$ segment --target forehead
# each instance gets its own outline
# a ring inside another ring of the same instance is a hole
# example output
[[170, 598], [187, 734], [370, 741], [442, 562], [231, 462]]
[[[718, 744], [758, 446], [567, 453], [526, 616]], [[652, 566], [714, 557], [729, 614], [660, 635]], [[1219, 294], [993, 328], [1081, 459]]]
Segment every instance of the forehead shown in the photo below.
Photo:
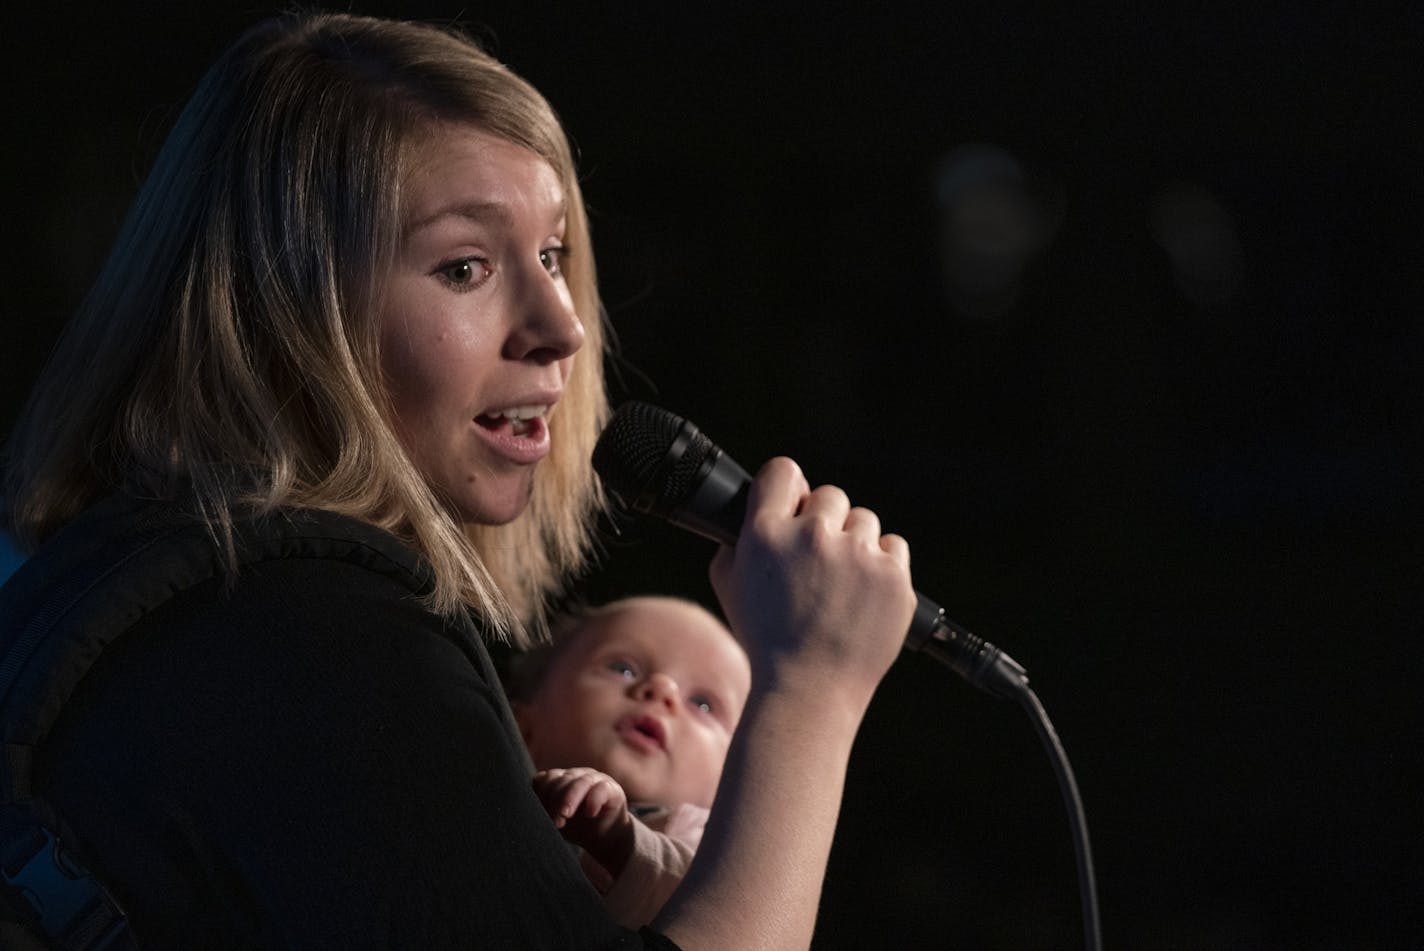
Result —
[[403, 202], [406, 231], [414, 231], [450, 216], [490, 217], [508, 222], [520, 214], [563, 217], [566, 200], [559, 173], [547, 160], [530, 149], [471, 124], [441, 123], [428, 125], [408, 144], [403, 179]]
[[743, 650], [724, 626], [705, 610], [682, 602], [657, 599], [637, 599], [626, 605], [589, 619], [569, 652], [586, 659], [592, 655], [618, 649], [629, 649], [668, 665], [680, 664], [697, 670], [721, 674], [740, 683], [749, 680], [749, 665]]

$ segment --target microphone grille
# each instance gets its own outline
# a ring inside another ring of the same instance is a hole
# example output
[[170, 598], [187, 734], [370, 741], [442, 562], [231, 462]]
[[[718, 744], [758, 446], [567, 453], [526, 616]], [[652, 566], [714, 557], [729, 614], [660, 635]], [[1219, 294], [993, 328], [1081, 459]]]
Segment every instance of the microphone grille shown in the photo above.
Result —
[[[686, 500], [696, 488], [696, 478], [706, 459], [716, 451], [715, 445], [687, 420], [663, 408], [637, 401], [629, 401], [619, 407], [597, 442], [592, 457], [593, 465], [606, 487], [624, 497], [625, 503], [638, 510], [649, 511], [664, 505], [676, 505]], [[680, 438], [686, 444], [670, 459]]]

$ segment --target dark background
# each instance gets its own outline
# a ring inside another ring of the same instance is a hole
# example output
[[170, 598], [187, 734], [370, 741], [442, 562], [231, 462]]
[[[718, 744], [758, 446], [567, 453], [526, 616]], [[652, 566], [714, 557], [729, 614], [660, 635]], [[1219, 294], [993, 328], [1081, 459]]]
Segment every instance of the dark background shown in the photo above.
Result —
[[[1290, 4], [1076, 11], [1052, 4], [881, 3], [854, 9], [772, 2], [742, 13], [725, 5], [356, 3], [357, 11], [464, 22], [554, 102], [580, 150], [606, 304], [622, 344], [612, 372], [615, 394], [653, 400], [686, 415], [751, 469], [775, 453], [797, 457], [813, 480], [838, 482], [913, 542], [917, 586], [1028, 667], [1078, 772], [1093, 838], [1107, 945], [1125, 949], [1360, 949], [1424, 947], [1418, 801], [1420, 620], [1421, 253], [1420, 15], [1406, 9]], [[1049, 766], [1021, 711], [975, 692], [923, 657], [904, 657], [885, 682], [857, 745], [816, 948], [1068, 949], [1082, 946], [1067, 820]], [[8, 139], [0, 431], [7, 429], [62, 320], [81, 296], [179, 105], [220, 48], [271, 7], [166, 3], [8, 15], [3, 31]], [[613, 542], [588, 597], [667, 589], [706, 600], [706, 543], [640, 524]]]

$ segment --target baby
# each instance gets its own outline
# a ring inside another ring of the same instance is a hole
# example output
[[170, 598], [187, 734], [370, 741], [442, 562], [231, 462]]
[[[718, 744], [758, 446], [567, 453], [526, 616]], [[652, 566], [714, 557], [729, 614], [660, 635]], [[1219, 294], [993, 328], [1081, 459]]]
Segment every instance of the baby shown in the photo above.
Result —
[[729, 630], [706, 610], [691, 602], [669, 597], [635, 597], [614, 602], [575, 618], [556, 633], [553, 646], [520, 659], [511, 689], [514, 712], [536, 768], [535, 791], [565, 838], [583, 849], [582, 866], [618, 922], [633, 929], [649, 923], [681, 879], [697, 846], [718, 784], [728, 747], [751, 685], [748, 658]]

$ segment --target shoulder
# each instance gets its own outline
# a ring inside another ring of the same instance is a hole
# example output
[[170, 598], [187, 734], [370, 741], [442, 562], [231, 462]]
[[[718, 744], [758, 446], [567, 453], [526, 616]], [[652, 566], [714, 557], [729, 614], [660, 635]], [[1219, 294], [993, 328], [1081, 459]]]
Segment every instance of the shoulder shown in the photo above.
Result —
[[[107, 628], [98, 637], [104, 642], [193, 589], [223, 588], [230, 597], [213, 599], [215, 607], [228, 612], [242, 608], [245, 594], [281, 595], [282, 583], [308, 585], [313, 595], [338, 583], [418, 599], [430, 590], [430, 575], [423, 560], [395, 536], [361, 520], [329, 511], [287, 509], [235, 519], [229, 539], [175, 506], [115, 495], [92, 507], [61, 530], [32, 556], [0, 590], [8, 626], [25, 625], [28, 638], [37, 642], [48, 633], [35, 627], [67, 626], [77, 631]], [[343, 610], [344, 603], [328, 604], [327, 609]]]
[[174, 593], [223, 575], [240, 580], [242, 567], [276, 561], [315, 563], [344, 562], [383, 576], [414, 592], [422, 593], [429, 587], [428, 572], [416, 553], [392, 535], [372, 525], [338, 513], [307, 509], [281, 510], [237, 519], [232, 526], [230, 551], [221, 536], [196, 517], [168, 503], [144, 501], [117, 493], [90, 508], [65, 526], [26, 561], [2, 589], [11, 619], [47, 607], [50, 614], [81, 609], [97, 596], [110, 604], [129, 601], [141, 613]]
[[444, 617], [428, 610], [423, 599], [432, 586], [425, 561], [396, 537], [364, 521], [324, 510], [284, 510], [236, 521], [233, 532], [235, 565], [230, 565], [215, 551], [205, 559], [197, 549], [215, 547], [205, 527], [186, 526], [146, 555], [142, 576], [162, 578], [173, 593], [147, 611], [132, 630], [161, 639], [179, 637], [199, 649], [313, 666], [337, 677], [378, 678], [384, 682], [435, 683], [474, 676], [484, 693], [497, 691], [474, 619], [466, 614]]
[[[421, 678], [432, 672], [478, 681], [482, 692], [498, 692], [477, 628], [469, 617], [442, 618], [426, 610], [420, 597], [429, 589], [422, 559], [392, 535], [357, 519], [318, 510], [281, 511], [238, 521], [233, 530], [234, 559], [228, 556], [203, 523], [168, 505], [119, 496], [92, 507], [49, 541], [0, 590], [0, 646], [6, 657], [0, 691], [8, 731], [38, 740], [54, 710], [53, 696], [66, 696], [96, 657], [100, 671], [140, 657], [216, 670], [213, 664], [232, 664], [234, 676], [248, 659], [331, 670], [333, 676]], [[56, 671], [66, 679], [56, 690]]]

